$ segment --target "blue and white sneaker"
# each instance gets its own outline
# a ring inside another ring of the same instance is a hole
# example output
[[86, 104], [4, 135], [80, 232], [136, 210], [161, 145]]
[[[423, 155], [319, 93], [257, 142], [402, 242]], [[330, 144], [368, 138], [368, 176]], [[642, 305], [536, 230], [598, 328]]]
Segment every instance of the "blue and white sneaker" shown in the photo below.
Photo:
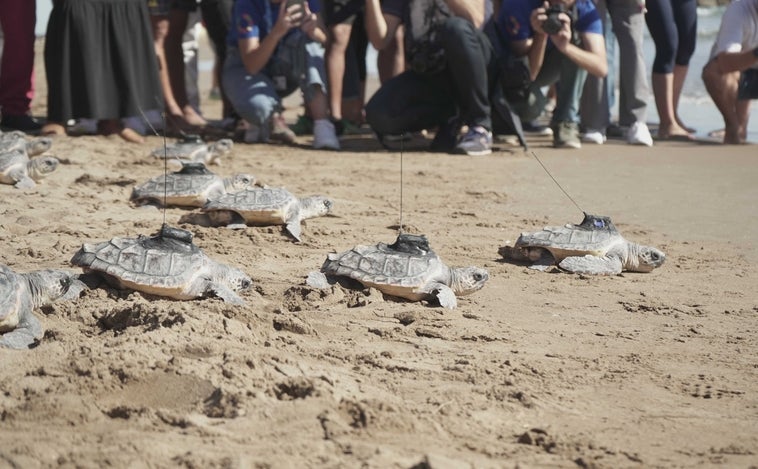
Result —
[[475, 126], [469, 128], [469, 129], [456, 146], [456, 152], [472, 156], [481, 156], [491, 154], [492, 150], [492, 133], [488, 130], [481, 126]]

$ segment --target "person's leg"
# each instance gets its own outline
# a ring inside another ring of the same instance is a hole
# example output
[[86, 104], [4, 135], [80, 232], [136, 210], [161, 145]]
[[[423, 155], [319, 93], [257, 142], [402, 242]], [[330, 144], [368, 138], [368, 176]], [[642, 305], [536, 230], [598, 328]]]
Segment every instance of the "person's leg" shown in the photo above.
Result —
[[673, 83], [673, 101], [674, 117], [678, 125], [690, 133], [694, 133], [695, 129], [687, 127], [683, 122], [678, 113], [678, 106], [683, 87], [688, 71], [688, 67], [695, 50], [697, 38], [697, 0], [682, 0], [673, 2], [674, 16], [679, 39], [679, 46], [677, 50], [673, 72], [674, 76]]
[[329, 118], [329, 102], [327, 98], [327, 77], [323, 59], [325, 55], [324, 46], [315, 42], [306, 42], [304, 49], [306, 67], [304, 80], [301, 85], [306, 107], [314, 123], [313, 131], [314, 135], [313, 147], [317, 149], [325, 149], [340, 150], [340, 145], [333, 122]]
[[712, 60], [704, 66], [702, 73], [702, 78], [708, 92], [724, 119], [725, 125], [724, 143], [731, 144], [740, 143], [740, 127], [742, 123], [746, 121], [742, 107], [738, 108], [738, 87], [740, 76], [739, 72], [721, 73], [716, 60]]
[[[604, 143], [606, 129], [610, 122], [610, 108], [607, 89], [608, 83], [607, 77], [597, 77], [590, 75], [586, 78], [580, 101], [581, 124], [589, 138], [584, 141], [596, 143]], [[611, 42], [609, 39], [614, 37], [607, 14], [606, 0], [597, 0], [595, 3], [600, 17], [603, 21], [603, 26], [606, 43]], [[609, 65], [609, 75], [611, 68]]]
[[[150, 15], [153, 37], [153, 42], [157, 59], [159, 72], [159, 79], [163, 95], [167, 116], [181, 116], [181, 109], [177, 103], [173, 93], [169, 76], [169, 71], [166, 59], [166, 41], [169, 31], [169, 15], [171, 0], [159, 0], [155, 5], [150, 7]], [[173, 119], [168, 124], [173, 128], [180, 129], [184, 127], [183, 119], [177, 120]]]
[[250, 124], [249, 138], [247, 142], [263, 142], [268, 141], [269, 135], [268, 123], [275, 112], [280, 112], [281, 108], [280, 99], [276, 92], [273, 82], [263, 74], [249, 75], [247, 72], [236, 48], [230, 48], [228, 52], [223, 71], [221, 85], [237, 113]]
[[404, 133], [414, 132], [436, 127], [446, 123], [449, 118], [455, 115], [456, 107], [446, 87], [438, 80], [434, 80], [411, 71], [406, 71], [386, 81], [374, 94], [366, 104], [366, 121], [375, 133], [381, 137], [387, 135], [396, 135]]
[[394, 39], [383, 49], [378, 51], [377, 60], [377, 66], [380, 83], [383, 84], [388, 80], [402, 73], [405, 69], [404, 44], [404, 29], [402, 25], [397, 29]]
[[620, 74], [619, 83], [620, 94], [619, 99], [619, 125], [624, 126], [630, 126], [637, 122], [646, 123], [647, 113], [647, 96], [649, 92], [646, 69], [643, 52], [643, 41], [645, 25], [645, 18], [637, 0], [618, 0], [608, 6], [613, 26], [619, 46], [620, 68], [624, 72]]
[[645, 16], [649, 31], [656, 47], [656, 53], [652, 69], [652, 88], [660, 121], [658, 132], [658, 138], [687, 135], [687, 131], [678, 124], [675, 118], [674, 101], [674, 63], [679, 42], [679, 37], [674, 17], [671, 0], [651, 0], [645, 4], [648, 10]]
[[[217, 84], [221, 83], [221, 75], [226, 54], [226, 37], [230, 26], [231, 18], [231, 10], [233, 6], [233, 0], [201, 0], [200, 5], [202, 19], [213, 45], [216, 59], [214, 69], [214, 77]], [[221, 93], [222, 105], [222, 114], [223, 118], [232, 118], [236, 117], [232, 106], [223, 89], [219, 85], [219, 89]]]
[[24, 131], [36, 131], [42, 126], [29, 115], [31, 102], [34, 94], [34, 31], [36, 19], [36, 2], [27, 0], [2, 0], [0, 4], [0, 23], [4, 36], [4, 48], [0, 65], [0, 107], [2, 107], [2, 122], [4, 126]]
[[447, 70], [452, 79], [452, 86], [462, 123], [470, 126], [480, 126], [490, 131], [492, 127], [489, 100], [489, 94], [488, 65], [494, 52], [490, 43], [485, 35], [474, 27], [470, 22], [459, 17], [455, 17], [445, 21], [441, 35], [448, 65]]
[[342, 105], [343, 79], [345, 74], [346, 52], [352, 28], [352, 24], [348, 23], [342, 23], [329, 26], [329, 38], [326, 45], [326, 66], [329, 101], [329, 107], [332, 117], [337, 121], [342, 120]]
[[201, 115], [196, 112], [189, 102], [186, 89], [184, 62], [184, 58], [182, 46], [184, 33], [186, 29], [188, 20], [188, 8], [180, 5], [171, 8], [169, 15], [169, 27], [165, 42], [165, 57], [171, 89], [180, 113], [175, 115], [175, 109], [170, 112], [176, 118], [182, 120], [191, 126], [203, 126], [207, 124]]

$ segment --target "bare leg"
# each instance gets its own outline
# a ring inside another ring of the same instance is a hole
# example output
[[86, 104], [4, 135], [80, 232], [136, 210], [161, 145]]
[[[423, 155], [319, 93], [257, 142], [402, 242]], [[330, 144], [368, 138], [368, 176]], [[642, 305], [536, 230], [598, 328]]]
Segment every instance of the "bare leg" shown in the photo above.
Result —
[[683, 65], [675, 65], [673, 75], [673, 105], [675, 121], [679, 126], [689, 133], [694, 133], [696, 130], [685, 125], [678, 114], [678, 107], [683, 87], [688, 71], [689, 66]]
[[207, 123], [203, 117], [199, 115], [189, 103], [186, 88], [184, 62], [182, 45], [184, 32], [187, 26], [188, 14], [186, 11], [176, 8], [172, 8], [169, 17], [169, 27], [165, 47], [166, 60], [171, 87], [173, 93], [175, 98], [179, 113], [175, 114], [173, 110], [171, 111], [173, 116], [181, 119], [191, 126], [205, 126]]
[[382, 84], [389, 79], [403, 72], [405, 68], [404, 51], [403, 44], [404, 32], [402, 26], [397, 29], [395, 37], [388, 46], [378, 52], [377, 65], [380, 81]]
[[[738, 112], [738, 105], [737, 96], [740, 72], [720, 73], [718, 65], [715, 60], [708, 63], [703, 69], [702, 78], [710, 95], [724, 119], [725, 123], [724, 143], [731, 144], [735, 144], [740, 143], [740, 129], [741, 119]], [[739, 112], [746, 112], [741, 107]]]
[[687, 130], [681, 127], [676, 120], [674, 102], [674, 73], [652, 73], [652, 82], [656, 105], [660, 120], [658, 132], [658, 137], [664, 139], [673, 136], [677, 136], [688, 135]]
[[751, 100], [737, 100], [736, 106], [738, 119], [739, 123], [739, 135], [740, 143], [746, 143], [747, 139], [747, 132], [748, 124], [750, 113], [750, 108]]
[[314, 120], [327, 119], [329, 115], [327, 98], [321, 86], [313, 85], [314, 92], [313, 97], [310, 102], [306, 103], [307, 108], [310, 112], [309, 113]]
[[329, 105], [332, 117], [338, 121], [342, 119], [342, 103], [343, 81], [345, 70], [345, 55], [352, 28], [351, 24], [342, 23], [331, 26], [329, 31], [330, 35], [330, 39], [327, 43], [326, 60], [326, 66], [328, 85], [328, 93]]
[[172, 116], [176, 116], [181, 115], [181, 109], [177, 103], [172, 91], [166, 59], [166, 40], [169, 30], [169, 18], [166, 16], [152, 16], [151, 19], [153, 31], [154, 45], [159, 67], [159, 77], [164, 98], [167, 113]]

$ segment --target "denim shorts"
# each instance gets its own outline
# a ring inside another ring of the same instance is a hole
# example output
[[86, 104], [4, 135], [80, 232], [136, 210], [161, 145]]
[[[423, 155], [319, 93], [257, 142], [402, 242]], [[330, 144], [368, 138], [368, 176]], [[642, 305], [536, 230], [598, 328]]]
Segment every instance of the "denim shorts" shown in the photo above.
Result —
[[749, 100], [758, 99], [758, 69], [751, 68], [746, 70], [741, 73], [738, 90], [738, 100]]

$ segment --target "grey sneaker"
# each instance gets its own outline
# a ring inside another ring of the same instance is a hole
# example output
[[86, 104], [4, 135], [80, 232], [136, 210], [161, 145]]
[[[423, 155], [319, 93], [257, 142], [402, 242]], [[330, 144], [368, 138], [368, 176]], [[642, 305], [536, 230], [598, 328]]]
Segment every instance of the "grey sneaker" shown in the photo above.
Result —
[[465, 154], [471, 156], [478, 156], [487, 155], [492, 152], [492, 133], [480, 125], [469, 128], [469, 129], [456, 146], [456, 152]]
[[577, 149], [581, 148], [581, 144], [578, 123], [567, 121], [557, 123], [553, 124], [553, 146], [556, 148], [573, 148]]

